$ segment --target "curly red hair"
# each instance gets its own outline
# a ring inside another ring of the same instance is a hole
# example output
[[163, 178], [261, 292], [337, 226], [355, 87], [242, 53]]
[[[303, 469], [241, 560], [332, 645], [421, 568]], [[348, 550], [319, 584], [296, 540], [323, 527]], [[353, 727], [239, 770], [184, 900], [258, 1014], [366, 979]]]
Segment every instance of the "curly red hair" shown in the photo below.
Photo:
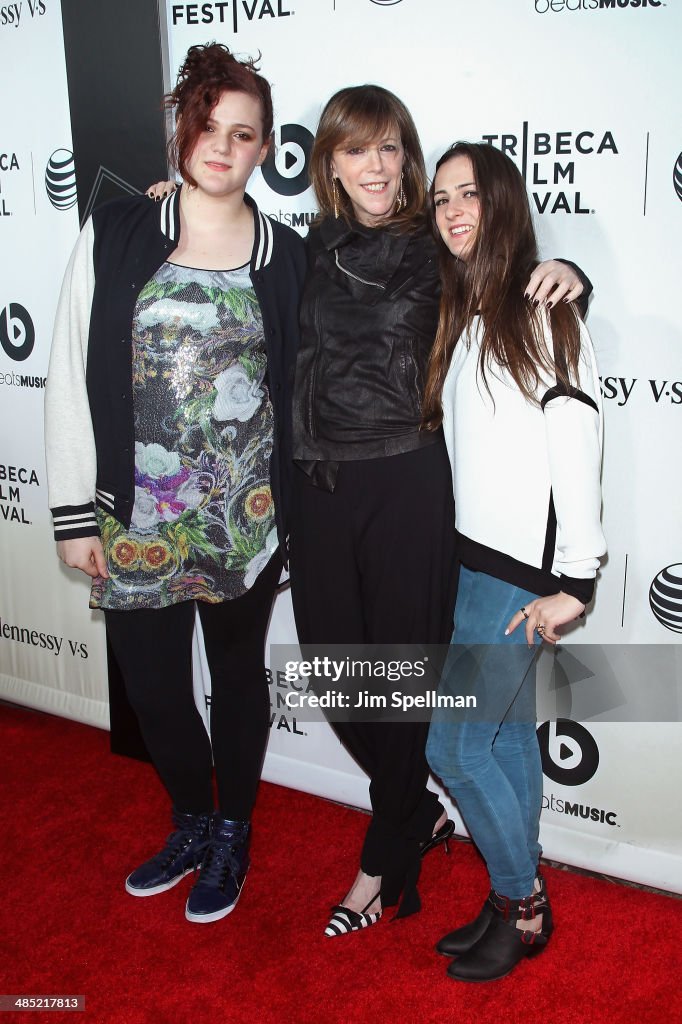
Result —
[[178, 75], [176, 87], [166, 99], [166, 106], [176, 111], [176, 129], [169, 143], [169, 159], [189, 185], [197, 186], [187, 166], [199, 136], [204, 129], [211, 112], [224, 92], [242, 92], [254, 97], [260, 102], [262, 114], [262, 136], [264, 141], [269, 139], [273, 130], [273, 109], [270, 85], [260, 74], [255, 60], [238, 61], [224, 44], [214, 43], [191, 46]]

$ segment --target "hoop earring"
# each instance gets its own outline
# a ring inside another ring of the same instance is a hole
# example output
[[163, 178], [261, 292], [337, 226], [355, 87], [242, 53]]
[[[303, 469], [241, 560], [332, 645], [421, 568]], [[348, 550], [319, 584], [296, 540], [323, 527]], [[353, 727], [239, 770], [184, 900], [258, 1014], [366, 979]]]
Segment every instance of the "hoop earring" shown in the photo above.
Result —
[[401, 171], [400, 186], [398, 195], [396, 199], [396, 213], [400, 213], [407, 205], [407, 201], [404, 186], [404, 173]]
[[334, 215], [335, 219], [339, 219], [339, 202], [340, 202], [337, 179], [334, 175], [332, 178], [332, 189], [333, 203]]

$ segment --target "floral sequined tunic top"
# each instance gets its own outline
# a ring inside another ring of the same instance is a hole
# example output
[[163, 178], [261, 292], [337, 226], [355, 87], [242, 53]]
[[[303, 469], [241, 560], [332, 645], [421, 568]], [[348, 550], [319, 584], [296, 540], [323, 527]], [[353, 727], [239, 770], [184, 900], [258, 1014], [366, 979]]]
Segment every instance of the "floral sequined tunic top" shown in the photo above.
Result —
[[261, 313], [246, 267], [230, 271], [205, 271], [165, 263], [139, 293], [133, 323], [132, 356], [135, 427], [135, 498], [130, 529], [99, 509], [98, 518], [110, 579], [95, 579], [89, 606], [111, 609], [159, 608], [194, 598], [215, 603], [241, 596], [249, 589], [278, 546], [268, 468], [273, 445], [274, 419], [266, 381], [267, 363]]

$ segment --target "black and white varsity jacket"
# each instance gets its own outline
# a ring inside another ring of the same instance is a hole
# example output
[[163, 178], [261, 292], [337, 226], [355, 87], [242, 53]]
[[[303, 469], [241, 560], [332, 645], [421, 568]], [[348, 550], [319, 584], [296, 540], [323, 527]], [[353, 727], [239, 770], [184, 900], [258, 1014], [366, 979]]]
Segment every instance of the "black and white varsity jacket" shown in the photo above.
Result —
[[[581, 349], [578, 379], [569, 395], [553, 380], [543, 380], [535, 396], [537, 404], [527, 401], [506, 372], [496, 366], [486, 372], [490, 395], [479, 373], [481, 323], [477, 317], [468, 338], [457, 341], [443, 389], [443, 427], [453, 473], [459, 558], [462, 564], [543, 597], [563, 590], [587, 605], [592, 598], [599, 559], [607, 550], [600, 522], [602, 417], [600, 391], [593, 348], [587, 329], [580, 321]], [[546, 341], [551, 353], [551, 330], [543, 316]]]
[[[84, 226], [68, 264], [57, 309], [45, 400], [46, 449], [49, 499], [56, 540], [98, 535], [95, 504], [129, 527], [134, 503], [134, 434], [132, 380], [132, 322], [138, 293], [178, 245], [180, 230], [179, 191], [157, 205], [144, 196], [116, 200], [97, 209]], [[291, 470], [291, 410], [293, 375], [299, 335], [299, 300], [306, 268], [305, 246], [295, 231], [263, 215], [249, 196], [244, 197], [254, 216], [255, 235], [249, 274], [261, 309], [266, 343], [268, 384], [275, 417], [275, 436], [270, 471], [279, 541], [285, 562]]]

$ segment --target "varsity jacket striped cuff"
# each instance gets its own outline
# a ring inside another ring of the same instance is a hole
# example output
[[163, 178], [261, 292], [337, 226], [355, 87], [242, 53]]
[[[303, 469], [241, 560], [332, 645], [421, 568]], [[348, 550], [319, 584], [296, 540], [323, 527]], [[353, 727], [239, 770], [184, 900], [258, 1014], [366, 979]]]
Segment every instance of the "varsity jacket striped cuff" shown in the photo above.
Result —
[[91, 536], [99, 536], [99, 529], [96, 521], [94, 503], [89, 503], [84, 505], [55, 507], [51, 509], [54, 526], [54, 537], [56, 541], [73, 539]]

